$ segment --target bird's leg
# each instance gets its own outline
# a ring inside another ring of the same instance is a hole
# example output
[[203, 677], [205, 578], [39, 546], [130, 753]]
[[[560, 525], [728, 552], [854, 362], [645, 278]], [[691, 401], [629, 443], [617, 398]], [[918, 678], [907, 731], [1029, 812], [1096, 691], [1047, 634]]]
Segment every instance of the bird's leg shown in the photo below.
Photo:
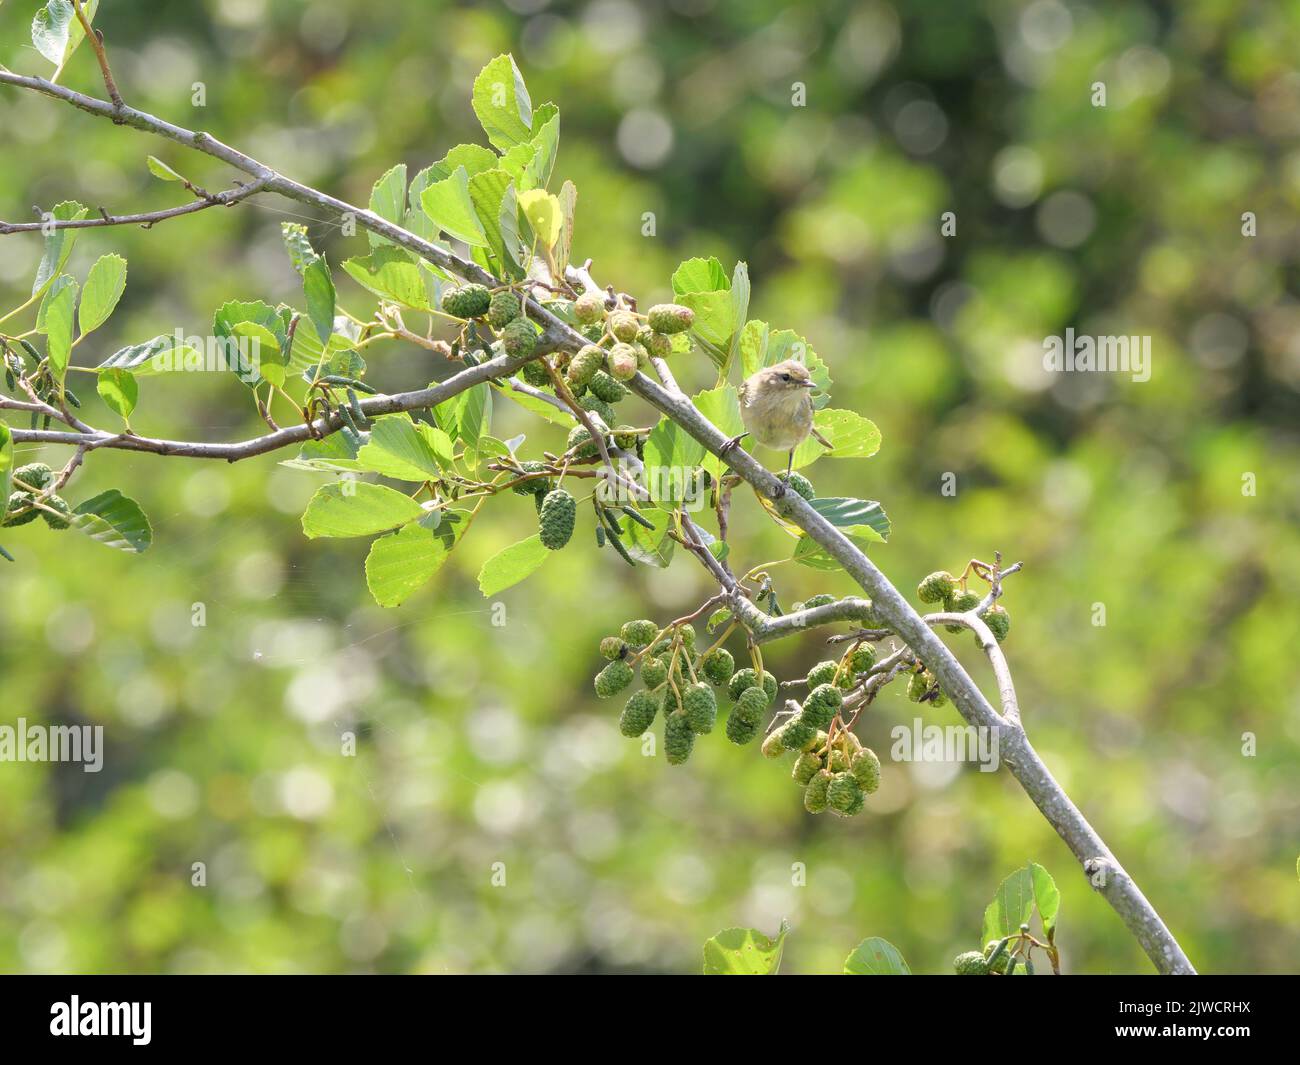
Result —
[[719, 450], [719, 457], [725, 460], [726, 456], [734, 449], [739, 446], [744, 437], [750, 435], [747, 431], [729, 439], [723, 444]]
[[793, 449], [789, 451], [787, 470], [784, 476], [778, 479], [778, 484], [773, 493], [773, 499], [781, 499], [785, 494], [789, 481], [792, 470], [793, 456]]

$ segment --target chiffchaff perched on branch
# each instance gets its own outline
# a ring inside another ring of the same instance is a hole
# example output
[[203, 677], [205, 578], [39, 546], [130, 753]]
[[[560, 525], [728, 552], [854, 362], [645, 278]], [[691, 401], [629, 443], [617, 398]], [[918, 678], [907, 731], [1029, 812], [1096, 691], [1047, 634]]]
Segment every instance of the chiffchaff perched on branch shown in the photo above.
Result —
[[785, 479], [788, 481], [792, 466], [794, 450], [812, 433], [828, 450], [832, 445], [813, 428], [814, 410], [810, 392], [816, 387], [806, 366], [795, 360], [787, 360], [772, 366], [759, 369], [742, 383], [739, 392], [741, 416], [747, 431], [727, 442], [726, 451], [738, 445], [745, 435], [752, 436], [761, 446], [789, 452]]

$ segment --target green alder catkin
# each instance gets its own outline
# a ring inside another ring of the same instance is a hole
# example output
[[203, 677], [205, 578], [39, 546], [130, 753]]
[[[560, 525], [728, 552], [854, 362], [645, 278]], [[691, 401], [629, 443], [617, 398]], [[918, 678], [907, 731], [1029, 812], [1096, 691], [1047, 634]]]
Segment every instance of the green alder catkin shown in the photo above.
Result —
[[634, 672], [631, 666], [621, 658], [608, 663], [597, 675], [594, 682], [596, 694], [601, 698], [608, 698], [625, 689], [632, 681]]
[[541, 543], [550, 550], [558, 550], [566, 546], [572, 535], [576, 519], [576, 501], [570, 493], [561, 488], [556, 488], [547, 493], [542, 501], [539, 513], [539, 531]]
[[658, 701], [649, 691], [639, 690], [629, 698], [620, 716], [619, 727], [622, 734], [628, 737], [636, 737], [645, 733], [653, 723], [659, 707]]

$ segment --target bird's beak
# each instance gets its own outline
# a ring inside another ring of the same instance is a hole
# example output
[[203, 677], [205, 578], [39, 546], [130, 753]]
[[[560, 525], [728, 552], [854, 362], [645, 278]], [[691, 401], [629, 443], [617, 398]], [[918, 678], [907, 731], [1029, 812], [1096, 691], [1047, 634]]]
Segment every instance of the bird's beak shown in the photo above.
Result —
[[802, 383], [801, 387], [811, 390], [817, 388], [815, 382], [809, 381]]

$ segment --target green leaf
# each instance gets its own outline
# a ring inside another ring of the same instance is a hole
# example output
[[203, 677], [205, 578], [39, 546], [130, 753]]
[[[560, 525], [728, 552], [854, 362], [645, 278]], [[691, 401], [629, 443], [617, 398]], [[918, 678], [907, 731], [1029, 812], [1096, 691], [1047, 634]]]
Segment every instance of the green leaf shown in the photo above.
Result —
[[75, 281], [62, 287], [51, 300], [46, 310], [47, 354], [50, 373], [62, 388], [69, 364], [74, 330], [73, 326], [78, 287]]
[[644, 450], [645, 479], [652, 498], [656, 501], [675, 502], [683, 501], [689, 490], [695, 487], [694, 470], [701, 465], [705, 454], [704, 447], [673, 421], [662, 416], [647, 439]]
[[217, 356], [246, 386], [254, 387], [264, 380], [280, 379], [275, 383], [284, 383], [284, 363], [282, 349], [285, 339], [285, 322], [274, 308], [262, 301], [228, 301], [214, 313], [213, 335], [218, 342], [215, 346]]
[[869, 458], [878, 451], [881, 443], [881, 433], [873, 422], [852, 411], [828, 408], [814, 412], [814, 428], [835, 446], [829, 451], [811, 435], [796, 448], [793, 459], [793, 469], [803, 468], [822, 456], [833, 458]]
[[525, 409], [555, 424], [571, 428], [573, 424], [572, 416], [558, 409], [546, 401], [526, 393], [520, 393], [509, 387], [499, 389], [499, 393]]
[[515, 183], [517, 188], [523, 189], [530, 188], [535, 186], [526, 183], [526, 170], [538, 152], [538, 146], [531, 142], [516, 145], [504, 153], [499, 159], [498, 166], [509, 175], [510, 179]]
[[459, 168], [464, 168], [470, 176], [495, 168], [499, 165], [499, 156], [489, 149], [477, 144], [462, 144], [451, 148], [443, 158], [418, 173], [412, 181], [411, 198], [413, 207], [418, 201], [416, 196], [418, 184], [420, 192], [431, 183], [442, 180], [450, 176]]
[[626, 531], [625, 549], [635, 561], [659, 568], [667, 568], [671, 562], [676, 544], [667, 535], [672, 520], [669, 512], [659, 508], [638, 509], [640, 514], [654, 526], [653, 530], [647, 529], [637, 522], [627, 519], [622, 522]]
[[994, 898], [985, 911], [981, 938], [985, 942], [999, 939], [1018, 931], [1019, 925], [1029, 920], [1033, 909], [1033, 894], [1032, 877], [1027, 867], [1018, 870], [1001, 883]]
[[525, 167], [519, 186], [524, 189], [543, 188], [548, 184], [558, 152], [560, 123], [558, 110], [548, 118], [543, 118], [540, 112], [534, 114], [533, 133], [531, 143], [536, 149]]
[[1029, 866], [1031, 874], [1034, 897], [1048, 942], [1053, 941], [1060, 904], [1060, 894], [1054, 880], [1045, 868], [1030, 861]]
[[572, 181], [566, 180], [562, 185], [559, 197], [563, 218], [560, 238], [555, 247], [554, 254], [558, 275], [563, 276], [570, 259], [574, 231], [577, 191]]
[[548, 250], [553, 247], [559, 238], [563, 222], [563, 210], [558, 198], [542, 189], [534, 189], [517, 194], [518, 204], [541, 246]]
[[[554, 102], [548, 101], [535, 108], [533, 114], [532, 129], [539, 130], [559, 114], [559, 108]], [[538, 136], [535, 132], [534, 137]]]
[[148, 341], [120, 349], [97, 367], [100, 371], [121, 369], [131, 371], [134, 376], [139, 377], [185, 369], [187, 361], [204, 359], [203, 353], [191, 345], [179, 343], [176, 334], [158, 336]]
[[137, 553], [145, 551], [152, 544], [152, 530], [148, 520], [138, 504], [115, 489], [110, 489], [83, 502], [75, 508], [71, 523], [72, 527], [94, 540], [116, 549]]
[[281, 222], [282, 239], [292, 264], [299, 274], [303, 274], [307, 266], [317, 255], [309, 240], [307, 227], [301, 223]]
[[134, 375], [125, 369], [110, 369], [97, 374], [97, 391], [107, 406], [126, 421], [135, 408], [138, 400], [138, 384]]
[[[744, 430], [737, 390], [734, 386], [728, 385], [697, 393], [691, 400], [704, 416], [729, 438], [737, 436]], [[703, 459], [703, 466], [716, 477], [720, 477], [725, 467], [721, 459], [709, 452]]]
[[0, 419], [0, 500], [7, 500], [11, 490], [11, 477], [14, 466], [13, 443], [12, 432], [4, 421]]
[[[38, 11], [32, 23], [32, 40], [37, 51], [56, 66], [55, 79], [86, 35], [70, 0], [49, 0], [45, 7]], [[99, 0], [83, 0], [83, 11], [88, 22], [93, 23]]]
[[60, 274], [46, 290], [39, 306], [34, 327], [36, 332], [43, 334], [47, 332], [47, 321], [50, 305], [63, 288], [70, 286], [76, 287], [76, 279], [71, 274]]
[[530, 263], [530, 254], [524, 243], [519, 224], [517, 197], [515, 185], [509, 184], [502, 195], [498, 216], [498, 228], [502, 245], [510, 261], [502, 263], [502, 268], [508, 276], [519, 278], [524, 276]]
[[740, 350], [745, 316], [748, 308], [750, 289], [746, 263], [737, 263], [733, 276], [729, 280], [717, 258], [688, 259], [679, 266], [672, 279], [676, 300], [696, 313], [691, 333], [720, 371], [720, 376], [725, 375], [736, 352]]
[[[799, 536], [792, 558], [796, 563], [816, 570], [827, 571], [834, 571], [842, 568], [839, 562], [808, 535]], [[875, 543], [882, 542], [879, 533], [867, 526], [855, 526], [841, 530], [855, 546], [865, 552]]]
[[693, 292], [710, 292], [727, 288], [729, 284], [728, 278], [719, 261], [716, 257], [689, 259], [680, 264], [672, 277], [672, 285], [674, 293], [677, 297]]
[[743, 326], [746, 321], [751, 293], [751, 288], [748, 272], [747, 263], [738, 260], [734, 269], [731, 285], [732, 307], [732, 333], [728, 348], [727, 359], [721, 369], [724, 376], [739, 351]]
[[322, 366], [321, 373], [332, 373], [357, 378], [363, 377], [366, 369], [365, 361], [355, 349], [356, 338], [341, 332], [334, 332], [329, 338], [327, 344], [323, 345], [314, 328], [310, 329], [301, 321], [294, 334], [292, 347], [286, 362], [289, 369], [302, 374], [306, 380], [314, 380], [317, 366]]
[[869, 529], [869, 533], [858, 533], [885, 543], [890, 533], [890, 522], [881, 505], [877, 502], [845, 497], [818, 497], [808, 504], [832, 524], [840, 528]]
[[[40, 296], [61, 272], [71, 253], [76, 237], [77, 229], [53, 228], [44, 233], [44, 250], [32, 288], [33, 298]], [[80, 220], [85, 217], [88, 209], [75, 201], [65, 201], [55, 206], [49, 213], [50, 219], [58, 221]]]
[[732, 336], [738, 329], [739, 324], [735, 318], [732, 294], [727, 288], [708, 292], [687, 293], [678, 297], [679, 302], [693, 311], [696, 317], [690, 331], [715, 364], [722, 368], [726, 366], [726, 353], [730, 350]]
[[426, 186], [421, 195], [421, 203], [425, 212], [441, 231], [470, 245], [484, 246], [489, 243], [470, 195], [469, 176], [464, 166], [456, 169], [450, 177]]
[[[458, 167], [464, 167], [471, 180], [471, 196], [473, 192], [472, 178], [477, 174], [498, 166], [500, 158], [489, 149], [479, 145], [463, 144], [453, 148], [442, 159], [418, 172], [411, 180], [408, 195], [409, 207], [407, 211], [404, 227], [420, 236], [432, 241], [438, 238], [440, 232], [422, 208], [422, 193], [429, 185], [450, 177]], [[484, 225], [490, 236], [490, 226]]]
[[80, 332], [84, 335], [94, 330], [111, 316], [125, 288], [127, 269], [127, 260], [118, 254], [108, 254], [101, 257], [92, 265], [83, 288], [78, 317]]
[[[369, 208], [374, 214], [398, 226], [402, 226], [405, 219], [407, 199], [407, 169], [405, 164], [398, 164], [386, 172], [374, 185], [369, 202]], [[387, 239], [367, 230], [368, 241], [372, 247], [391, 244]]]
[[530, 140], [533, 120], [531, 101], [522, 77], [511, 55], [497, 56], [485, 66], [476, 78], [473, 86], [472, 101], [473, 108], [492, 145], [503, 152], [515, 145]]
[[[483, 228], [487, 244], [502, 274], [516, 279], [523, 276], [519, 263], [524, 254], [519, 246], [518, 226], [514, 218], [516, 207], [510, 176], [504, 169], [494, 168], [473, 175], [469, 182], [469, 192], [476, 216]], [[502, 221], [503, 215], [508, 215], [509, 225], [503, 228]]]
[[279, 464], [292, 468], [319, 471], [360, 471], [360, 463], [356, 460], [359, 450], [347, 434], [335, 433], [319, 441], [310, 440], [303, 444], [296, 458], [283, 461]]
[[509, 457], [512, 453], [509, 446], [502, 440], [482, 432], [466, 456], [472, 467], [477, 467], [479, 463], [485, 460], [491, 461], [501, 457]]
[[345, 271], [362, 286], [378, 296], [411, 308], [422, 310], [432, 310], [426, 277], [430, 276], [400, 248], [389, 246], [377, 248], [368, 256], [348, 259], [342, 264]]
[[76, 20], [73, 5], [67, 0], [49, 0], [46, 6], [38, 11], [33, 21], [31, 31], [32, 42], [37, 51], [57, 67], [61, 65], [69, 40], [71, 25]]
[[837, 458], [865, 458], [874, 455], [879, 449], [881, 441], [880, 431], [872, 421], [850, 410], [828, 409], [817, 411], [814, 421], [815, 427], [832, 443], [833, 449], [828, 455]]
[[898, 949], [886, 940], [876, 937], [865, 939], [845, 960], [844, 974], [855, 975], [911, 975], [910, 970]]
[[336, 291], [328, 265], [324, 258], [319, 256], [306, 264], [303, 275], [303, 284], [308, 316], [322, 345], [327, 344], [333, 332], [336, 297]]
[[357, 459], [362, 468], [396, 479], [421, 482], [437, 478], [451, 463], [451, 440], [443, 431], [427, 425], [416, 425], [406, 413], [382, 416], [374, 422], [367, 442], [359, 451]]
[[384, 486], [361, 481], [345, 480], [324, 485], [315, 493], [302, 517], [303, 531], [310, 538], [363, 536], [388, 531], [420, 518], [425, 513], [421, 505], [400, 492]]
[[534, 535], [509, 546], [495, 554], [484, 563], [478, 577], [479, 589], [484, 597], [490, 597], [524, 580], [539, 568], [553, 553], [541, 544], [540, 535]]
[[480, 435], [489, 430], [491, 418], [491, 395], [487, 384], [481, 384], [472, 387], [434, 407], [435, 417], [439, 425], [444, 427], [449, 436], [460, 441], [468, 448], [474, 447]]
[[705, 975], [775, 975], [779, 967], [785, 938], [789, 927], [783, 922], [777, 937], [772, 939], [754, 929], [734, 928], [724, 930], [707, 941], [703, 949], [704, 962], [703, 971]]
[[147, 160], [147, 166], [150, 172], [160, 179], [167, 182], [182, 182], [186, 180], [181, 174], [153, 155], [148, 155]]
[[229, 335], [238, 345], [244, 365], [250, 366], [254, 375], [254, 383], [259, 380], [266, 380], [277, 386], [283, 386], [286, 372], [278, 338], [274, 332], [261, 323], [253, 321], [240, 321], [232, 324]]
[[457, 537], [444, 535], [442, 529], [431, 530], [418, 523], [413, 523], [392, 534], [379, 537], [372, 544], [365, 563], [367, 585], [376, 603], [384, 607], [396, 607], [430, 579], [446, 560]]

